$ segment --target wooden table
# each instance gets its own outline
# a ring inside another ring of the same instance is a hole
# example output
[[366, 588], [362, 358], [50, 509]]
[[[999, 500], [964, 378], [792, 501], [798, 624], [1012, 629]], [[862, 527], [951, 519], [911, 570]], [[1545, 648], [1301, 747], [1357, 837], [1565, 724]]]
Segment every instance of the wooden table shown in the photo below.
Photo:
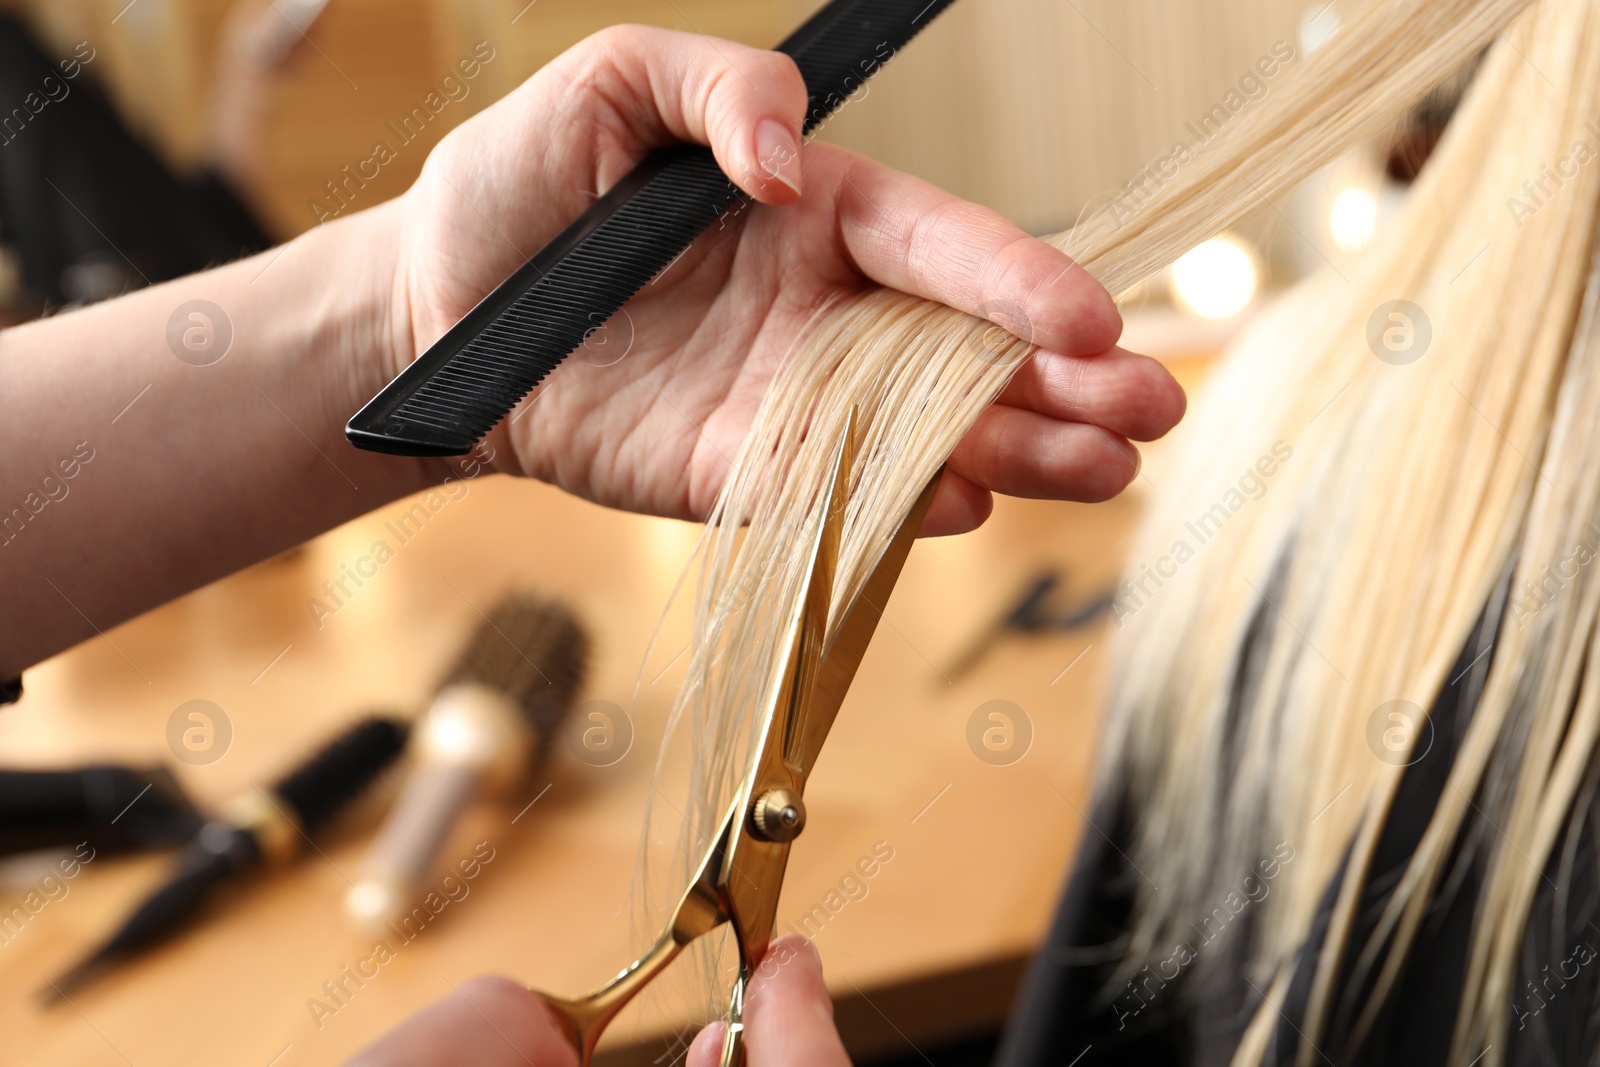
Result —
[[[642, 944], [629, 901], [644, 803], [687, 632], [680, 612], [669, 616], [653, 651], [648, 643], [700, 528], [603, 510], [538, 484], [484, 478], [400, 544], [388, 526], [407, 506], [399, 503], [122, 626], [28, 672], [23, 702], [0, 714], [0, 751], [9, 765], [61, 765], [95, 759], [169, 761], [192, 796], [209, 805], [275, 775], [316, 740], [367, 709], [419, 705], [461, 636], [503, 589], [525, 584], [566, 597], [591, 628], [598, 651], [584, 695], [628, 708], [637, 737], [629, 754], [611, 767], [588, 766], [559, 743], [546, 775], [500, 801], [480, 803], [446, 848], [452, 860], [486, 840], [495, 853], [468, 890], [341, 1005], [322, 986], [372, 954], [372, 940], [346, 927], [340, 905], [381, 809], [380, 797], [345, 821], [316, 854], [240, 890], [209, 922], [47, 1011], [32, 993], [99, 938], [164, 871], [165, 857], [96, 858], [0, 950], [0, 1031], [10, 1063], [242, 1065], [334, 1064], [475, 972], [503, 972], [545, 989], [577, 993], [599, 984]], [[1007, 501], [979, 534], [918, 544], [808, 790], [810, 822], [794, 853], [779, 918], [784, 927], [807, 915], [840, 1004], [839, 1019], [855, 1055], [900, 1052], [992, 1027], [1002, 1019], [1025, 955], [1042, 934], [1078, 835], [1095, 733], [1104, 629], [1002, 641], [968, 676], [951, 681], [941, 673], [1044, 565], [1067, 570], [1072, 598], [1100, 593], [1113, 579], [1136, 505], [1126, 499], [1094, 508]], [[653, 1063], [694, 1018], [682, 990], [645, 998], [608, 1035], [610, 1063]], [[169, 716], [192, 698], [222, 707], [234, 732], [226, 754], [204, 766], [173, 761], [166, 741]], [[968, 720], [980, 705], [1001, 698], [1023, 708], [1035, 734], [1025, 756], [1006, 767], [982, 762], [968, 746]], [[395, 555], [320, 626], [308, 603], [379, 538], [389, 540]], [[830, 893], [874, 846], [894, 854], [851, 898]], [[8, 911], [41, 873], [11, 863], [0, 903]], [[338, 1010], [314, 1012], [313, 997]]]

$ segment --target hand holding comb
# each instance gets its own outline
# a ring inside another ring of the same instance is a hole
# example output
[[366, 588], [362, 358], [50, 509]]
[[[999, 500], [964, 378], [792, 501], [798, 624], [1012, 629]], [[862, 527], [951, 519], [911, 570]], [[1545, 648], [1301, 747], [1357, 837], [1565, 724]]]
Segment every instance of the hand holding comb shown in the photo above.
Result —
[[[346, 437], [360, 448], [403, 455], [446, 456], [466, 453], [551, 371], [722, 214], [745, 199], [704, 146], [682, 145], [654, 152], [483, 300], [357, 413], [347, 424]], [[952, 0], [832, 0], [777, 47], [796, 62], [809, 93], [802, 133], [810, 133]]]

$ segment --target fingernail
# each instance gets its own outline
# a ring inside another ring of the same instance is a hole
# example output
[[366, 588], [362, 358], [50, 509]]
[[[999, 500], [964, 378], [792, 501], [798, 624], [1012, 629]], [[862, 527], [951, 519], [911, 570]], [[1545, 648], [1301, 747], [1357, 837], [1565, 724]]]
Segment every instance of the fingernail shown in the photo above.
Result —
[[776, 179], [799, 194], [801, 166], [799, 157], [800, 147], [798, 140], [790, 127], [777, 119], [768, 118], [760, 121], [756, 127], [755, 140], [757, 167], [763, 176]]

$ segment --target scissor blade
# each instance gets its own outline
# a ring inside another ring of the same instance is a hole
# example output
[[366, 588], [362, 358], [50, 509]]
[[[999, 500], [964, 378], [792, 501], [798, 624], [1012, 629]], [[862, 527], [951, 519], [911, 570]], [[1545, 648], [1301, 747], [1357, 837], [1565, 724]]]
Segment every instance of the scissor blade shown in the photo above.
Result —
[[758, 742], [751, 774], [735, 802], [735, 835], [725, 858], [720, 880], [746, 969], [763, 956], [770, 941], [792, 838], [756, 831], [754, 811], [761, 797], [779, 790], [802, 792], [805, 778], [798, 758], [809, 735], [811, 696], [821, 664], [854, 453], [855, 414], [853, 410], [819, 502], [822, 508], [807, 550], [808, 578], [790, 612], [779, 648], [786, 659], [757, 722]]
[[805, 735], [798, 761], [803, 773], [809, 774], [855, 676], [930, 505], [942, 473], [942, 468], [928, 483], [892, 538], [857, 598], [842, 618], [823, 655], [810, 696]]
[[854, 463], [857, 411], [853, 407], [834, 461], [833, 470], [821, 498], [823, 509], [812, 550], [812, 562], [806, 586], [803, 590], [791, 654], [794, 658], [793, 679], [788, 701], [778, 712], [781, 718], [781, 758], [789, 768], [803, 772], [802, 756], [811, 730], [812, 707], [825, 649], [825, 639]]

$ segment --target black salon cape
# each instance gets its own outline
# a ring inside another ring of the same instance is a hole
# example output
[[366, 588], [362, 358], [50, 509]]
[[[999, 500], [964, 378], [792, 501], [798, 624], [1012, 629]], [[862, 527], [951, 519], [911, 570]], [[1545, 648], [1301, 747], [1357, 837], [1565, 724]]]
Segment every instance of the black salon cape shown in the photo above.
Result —
[[[1182, 988], [1183, 974], [1136, 1016], [1119, 1020], [1108, 984], [1118, 962], [1117, 947], [1127, 932], [1137, 873], [1130, 868], [1131, 820], [1124, 798], [1102, 789], [1049, 935], [1032, 963], [996, 1061], [998, 1067], [1225, 1067], [1268, 989], [1248, 982], [1241, 960], [1208, 988]], [[1312, 1062], [1330, 1067], [1445, 1067], [1456, 1019], [1485, 856], [1497, 831], [1480, 815], [1463, 829], [1445, 886], [1438, 894], [1380, 1023], [1360, 1046], [1350, 1040], [1353, 1020], [1371, 986], [1350, 979], [1351, 953], [1341, 960], [1338, 998]], [[1600, 948], [1600, 854], [1594, 830], [1600, 815], [1593, 783], [1600, 768], [1590, 768], [1590, 784], [1569, 820], [1569, 837], [1559, 842], [1530, 917], [1517, 984], [1519, 996], [1506, 1051], [1509, 1064], [1572, 1065], [1593, 1063], [1600, 1044], [1600, 963], [1581, 966], [1573, 979], [1550, 986], [1548, 970], [1580, 943]], [[1426, 755], [1407, 769], [1363, 890], [1364, 901], [1350, 945], [1366, 945], [1382, 905], [1432, 815], [1487, 675], [1500, 614], [1485, 612], [1429, 716], [1436, 734]], [[1315, 947], [1302, 952], [1284, 1002], [1275, 1005], [1279, 1022], [1265, 1063], [1285, 1067], [1295, 1062], [1316, 955]], [[1310, 945], [1320, 945], [1339, 880], [1337, 875], [1324, 896]], [[1557, 912], [1554, 869], [1564, 844], [1572, 848]], [[1229, 929], [1218, 942], [1233, 938], [1236, 959], [1249, 931]], [[1544, 982], [1556, 995], [1537, 997], [1529, 982]]]

